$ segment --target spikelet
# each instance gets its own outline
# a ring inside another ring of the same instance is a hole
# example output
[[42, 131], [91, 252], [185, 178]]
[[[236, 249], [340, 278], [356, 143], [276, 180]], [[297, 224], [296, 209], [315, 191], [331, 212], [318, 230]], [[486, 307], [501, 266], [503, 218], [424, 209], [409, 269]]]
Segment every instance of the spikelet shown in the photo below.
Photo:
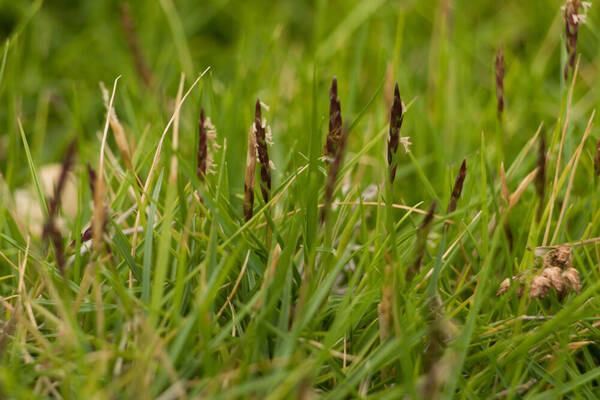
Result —
[[267, 146], [271, 139], [267, 137], [266, 128], [266, 123], [262, 122], [261, 109], [261, 104], [258, 98], [255, 105], [254, 130], [256, 137], [256, 145], [260, 167], [261, 185], [260, 185], [263, 198], [266, 204], [269, 201], [271, 189], [271, 172], [272, 164], [269, 159], [268, 148]]
[[504, 85], [505, 65], [503, 52], [503, 48], [502, 43], [497, 52], [495, 62], [496, 91], [497, 103], [497, 108], [498, 118], [501, 118], [504, 108]]
[[546, 147], [546, 141], [545, 134], [542, 132], [540, 137], [538, 153], [538, 173], [536, 176], [536, 191], [540, 202], [538, 207], [537, 218], [539, 222], [543, 208], [542, 206], [544, 202], [546, 189], [546, 166], [547, 162]]
[[568, 267], [562, 274], [563, 281], [565, 286], [573, 290], [578, 294], [581, 290], [581, 283], [578, 270], [572, 267]]
[[336, 155], [342, 139], [342, 122], [340, 101], [338, 97], [337, 78], [333, 77], [332, 84], [329, 93], [330, 98], [329, 117], [329, 129], [324, 150], [324, 157], [327, 164], [331, 162]]
[[559, 293], [563, 291], [565, 287], [563, 283], [563, 278], [561, 275], [562, 271], [560, 267], [548, 267], [543, 269], [542, 274], [545, 277], [550, 281], [555, 290]]
[[546, 277], [542, 275], [537, 275], [531, 282], [530, 290], [529, 294], [531, 298], [535, 299], [536, 298], [542, 298], [546, 297], [549, 291], [552, 287], [551, 281]]
[[250, 220], [253, 215], [254, 191], [255, 174], [256, 164], [256, 142], [254, 125], [252, 125], [248, 134], [248, 146], [246, 164], [245, 184], [244, 185], [245, 194], [243, 206], [244, 214], [246, 221]]
[[447, 213], [450, 214], [456, 210], [457, 202], [461, 195], [466, 174], [467, 170], [466, 165], [466, 159], [464, 159], [462, 163], [458, 174], [456, 178], [451, 197], [450, 201], [447, 208]]
[[568, 245], [562, 245], [554, 248], [547, 252], [543, 259], [545, 267], [559, 267], [562, 269], [564, 269], [571, 266], [572, 258], [572, 248]]
[[[396, 83], [394, 90], [394, 98], [390, 113], [389, 135], [388, 140], [388, 165], [390, 169], [390, 182], [393, 183], [395, 178], [397, 166], [394, 160], [400, 141], [400, 131], [403, 120], [403, 105], [400, 96], [398, 84]], [[408, 138], [403, 138], [405, 143], [403, 143], [406, 151], [409, 144]]]
[[[575, 66], [576, 50], [578, 37], [579, 25], [586, 22], [586, 14], [589, 7], [591, 7], [591, 2], [576, 0], [566, 0], [566, 4], [562, 7], [565, 24], [565, 39], [567, 58], [567, 62], [564, 69], [564, 76], [565, 80], [568, 79], [568, 73], [569, 67], [573, 70]], [[581, 7], [583, 7], [583, 11], [581, 12]]]

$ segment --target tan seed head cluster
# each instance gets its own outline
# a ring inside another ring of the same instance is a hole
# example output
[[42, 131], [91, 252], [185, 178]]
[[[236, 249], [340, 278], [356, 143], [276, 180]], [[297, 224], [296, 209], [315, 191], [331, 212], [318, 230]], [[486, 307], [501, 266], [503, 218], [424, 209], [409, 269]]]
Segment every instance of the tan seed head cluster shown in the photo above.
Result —
[[[572, 248], [567, 245], [553, 247], [544, 255], [543, 260], [544, 266], [543, 270], [534, 277], [530, 285], [529, 296], [533, 299], [546, 297], [554, 289], [558, 295], [562, 296], [569, 291], [573, 291], [577, 293], [581, 292], [581, 283], [578, 270], [572, 267]], [[518, 297], [522, 295], [524, 285], [521, 281], [522, 275], [511, 278], [507, 278], [501, 282], [496, 294], [499, 296], [509, 291], [513, 280], [520, 283], [517, 293]]]

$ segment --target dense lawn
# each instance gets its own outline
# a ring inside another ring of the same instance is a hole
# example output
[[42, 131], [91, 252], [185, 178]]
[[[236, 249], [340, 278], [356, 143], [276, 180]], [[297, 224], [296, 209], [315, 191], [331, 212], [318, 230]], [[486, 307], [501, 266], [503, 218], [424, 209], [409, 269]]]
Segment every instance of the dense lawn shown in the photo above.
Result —
[[600, 394], [600, 241], [600, 132], [594, 112], [600, 98], [600, 6], [560, 0], [497, 1], [437, 0], [236, 1], [224, 0], [40, 1], [0, 1], [0, 398], [162, 398], [282, 399], [409, 398], [598, 398]]

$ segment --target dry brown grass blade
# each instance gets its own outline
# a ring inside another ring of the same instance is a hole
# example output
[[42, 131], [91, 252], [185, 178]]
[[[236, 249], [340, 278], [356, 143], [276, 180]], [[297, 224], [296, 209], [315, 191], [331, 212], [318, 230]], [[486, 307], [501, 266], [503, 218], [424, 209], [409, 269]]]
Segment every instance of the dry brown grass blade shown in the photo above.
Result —
[[248, 251], [246, 257], [239, 274], [237, 278], [231, 291], [226, 300], [218, 312], [215, 317], [215, 319], [218, 319], [221, 315], [226, 307], [230, 303], [238, 288], [240, 283], [248, 264], [250, 253], [250, 251]]
[[115, 109], [111, 106], [109, 106], [109, 95], [107, 90], [102, 82], [100, 85], [106, 110], [109, 115], [109, 123], [114, 135], [115, 141], [123, 159], [126, 168], [133, 170], [131, 159], [131, 153], [125, 130], [117, 116]]
[[515, 191], [509, 196], [507, 209], [505, 215], [515, 206], [526, 189], [536, 177], [538, 172], [538, 166], [533, 171], [528, 174], [521, 182]]
[[105, 215], [104, 196], [105, 191], [103, 178], [104, 172], [104, 161], [106, 144], [113, 105], [116, 89], [120, 76], [118, 76], [114, 82], [112, 91], [108, 105], [106, 120], [102, 138], [98, 171], [96, 175], [96, 181], [94, 185], [95, 189], [94, 194], [94, 203], [93, 220], [92, 225], [93, 229], [92, 236], [94, 248], [98, 251], [101, 245], [101, 238]]

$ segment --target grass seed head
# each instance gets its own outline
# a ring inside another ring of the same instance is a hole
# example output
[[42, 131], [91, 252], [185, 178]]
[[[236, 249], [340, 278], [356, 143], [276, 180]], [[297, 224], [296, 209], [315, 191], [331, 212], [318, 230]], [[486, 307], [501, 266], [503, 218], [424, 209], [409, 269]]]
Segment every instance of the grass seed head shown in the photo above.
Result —
[[549, 291], [552, 287], [552, 282], [544, 275], [540, 274], [535, 277], [534, 278], [531, 283], [530, 290], [529, 294], [532, 299], [538, 298], [542, 298], [546, 297]]
[[[565, 24], [565, 41], [567, 57], [567, 61], [564, 68], [564, 77], [566, 81], [568, 78], [568, 72], [569, 68], [574, 69], [575, 65], [576, 51], [578, 36], [579, 25], [585, 22], [587, 9], [591, 6], [590, 2], [575, 0], [566, 0], [566, 4], [562, 7]], [[582, 7], [584, 11], [580, 12]]]
[[499, 286], [498, 291], [497, 289], [496, 295], [499, 296], [507, 292], [510, 288], [511, 281], [510, 278], [507, 278], [503, 280]]
[[[390, 119], [388, 143], [388, 164], [390, 168], [390, 182], [393, 183], [396, 173], [397, 166], [394, 160], [400, 141], [400, 131], [402, 124], [404, 115], [403, 114], [403, 106], [399, 91], [398, 83], [395, 84], [393, 102], [390, 113]], [[405, 146], [406, 151], [406, 143]]]
[[572, 267], [568, 267], [562, 274], [563, 281], [565, 286], [571, 289], [577, 293], [581, 292], [581, 283], [578, 270]]
[[545, 135], [543, 132], [540, 137], [538, 153], [538, 171], [535, 183], [536, 187], [536, 191], [540, 202], [538, 209], [537, 219], [539, 220], [541, 218], [541, 214], [545, 197], [546, 187], [546, 169], [547, 165], [546, 144], [546, 140]]
[[201, 108], [199, 123], [199, 130], [197, 156], [197, 175], [199, 180], [203, 181], [207, 171], [207, 133], [205, 125], [206, 120], [205, 115], [204, 109]]
[[333, 77], [332, 84], [329, 93], [330, 100], [329, 115], [329, 128], [324, 151], [325, 160], [327, 164], [335, 157], [341, 141], [342, 139], [342, 122], [340, 101], [338, 97], [337, 78]]
[[564, 269], [570, 267], [572, 262], [572, 248], [568, 245], [562, 245], [554, 248], [547, 252], [543, 259], [545, 267], [558, 267]]
[[551, 284], [558, 293], [560, 293], [564, 290], [563, 278], [561, 275], [562, 270], [558, 267], [547, 267], [542, 271], [542, 275], [550, 280]]
[[257, 151], [256, 146], [256, 141], [254, 125], [252, 125], [248, 135], [248, 146], [246, 164], [245, 184], [244, 185], [245, 194], [243, 206], [244, 215], [246, 220], [247, 221], [251, 219], [253, 215], [254, 191], [255, 174], [256, 164], [256, 155]]
[[497, 106], [498, 118], [502, 115], [504, 108], [504, 84], [503, 84], [505, 73], [505, 64], [503, 52], [503, 45], [501, 44], [497, 52], [495, 62], [496, 91], [497, 102]]
[[271, 188], [271, 165], [268, 152], [266, 132], [265, 129], [267, 125], [262, 123], [261, 106], [260, 100], [257, 98], [255, 106], [254, 129], [256, 136], [256, 142], [258, 157], [260, 163], [261, 179], [261, 185], [260, 185], [263, 198], [266, 204], [269, 200]]
[[448, 205], [447, 212], [449, 214], [455, 211], [457, 206], [457, 202], [461, 195], [466, 174], [467, 170], [466, 163], [466, 159], [464, 159], [462, 163], [460, 168], [459, 173], [456, 178], [451, 197], [450, 201]]

